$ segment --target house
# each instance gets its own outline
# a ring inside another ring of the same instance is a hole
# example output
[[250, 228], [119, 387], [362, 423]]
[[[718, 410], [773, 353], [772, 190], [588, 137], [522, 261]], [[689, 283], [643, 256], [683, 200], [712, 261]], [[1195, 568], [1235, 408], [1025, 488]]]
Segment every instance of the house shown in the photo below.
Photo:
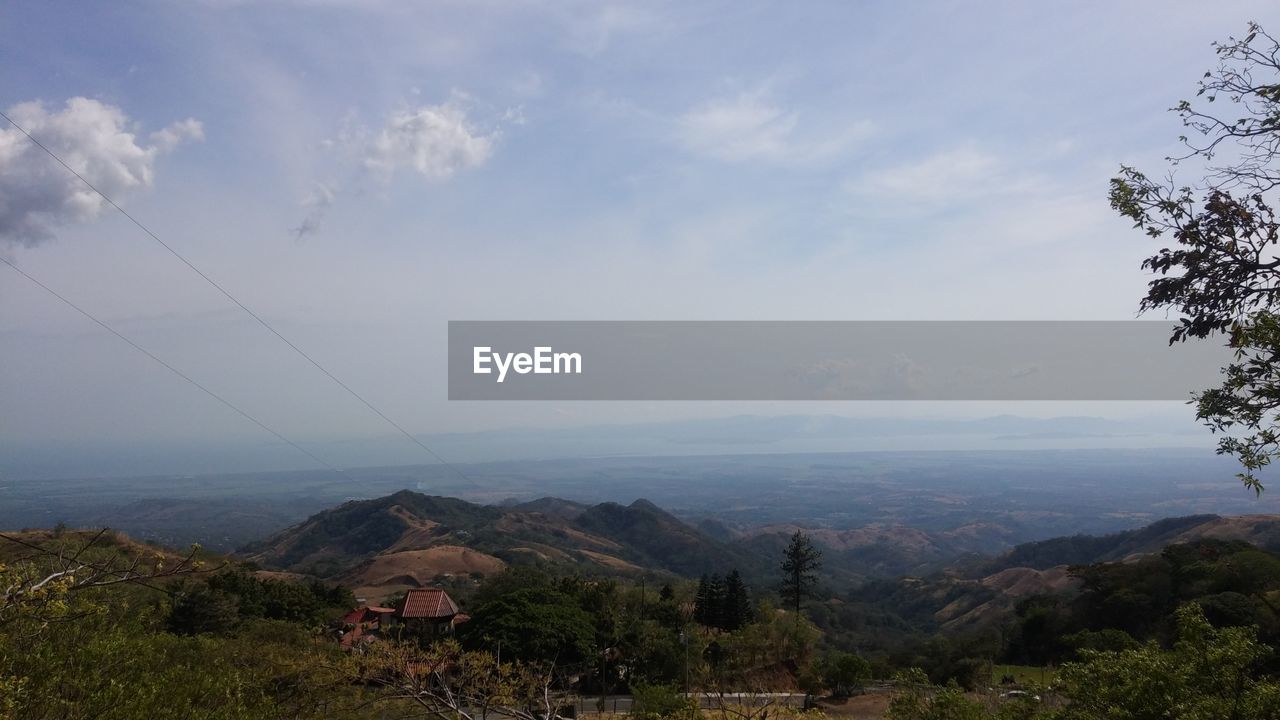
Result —
[[384, 632], [395, 624], [395, 609], [378, 606], [362, 606], [349, 612], [341, 618], [340, 645], [345, 649], [349, 649], [360, 644], [374, 641]]
[[460, 612], [456, 603], [443, 588], [410, 588], [401, 602], [394, 608], [378, 606], [362, 606], [352, 610], [342, 617], [339, 633], [341, 648], [349, 650], [373, 642], [382, 637], [400, 637], [404, 630], [428, 636], [450, 635], [457, 626], [469, 620], [469, 616]]
[[395, 619], [409, 628], [421, 630], [437, 635], [452, 633], [456, 626], [468, 620], [468, 616], [460, 612], [458, 606], [443, 588], [410, 588], [396, 610]]

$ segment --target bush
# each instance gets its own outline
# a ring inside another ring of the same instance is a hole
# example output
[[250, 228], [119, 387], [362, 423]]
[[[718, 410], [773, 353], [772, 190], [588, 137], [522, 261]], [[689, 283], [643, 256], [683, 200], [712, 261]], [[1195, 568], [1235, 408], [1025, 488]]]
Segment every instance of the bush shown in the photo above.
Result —
[[657, 720], [661, 718], [696, 718], [702, 716], [695, 700], [687, 697], [674, 686], [666, 685], [650, 685], [638, 683], [632, 687], [634, 701], [632, 715], [649, 720]]

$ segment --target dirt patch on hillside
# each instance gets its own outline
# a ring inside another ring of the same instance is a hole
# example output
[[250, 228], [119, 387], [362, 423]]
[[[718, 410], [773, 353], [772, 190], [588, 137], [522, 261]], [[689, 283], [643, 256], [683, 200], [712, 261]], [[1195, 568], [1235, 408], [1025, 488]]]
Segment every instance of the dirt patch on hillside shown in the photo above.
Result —
[[1220, 518], [1213, 520], [1182, 533], [1174, 542], [1188, 542], [1203, 538], [1222, 540], [1235, 540], [1248, 542], [1255, 545], [1266, 547], [1274, 543], [1280, 536], [1280, 516], [1255, 514]]
[[253, 572], [253, 576], [259, 579], [266, 580], [271, 580], [292, 583], [302, 582], [308, 579], [308, 576], [300, 573], [284, 571], [259, 570]]
[[424, 549], [387, 553], [373, 557], [341, 576], [342, 582], [361, 588], [372, 588], [392, 585], [405, 586], [422, 586], [430, 584], [437, 575], [467, 575], [474, 573], [489, 575], [499, 572], [507, 566], [502, 560], [487, 554], [460, 546], [443, 545]]
[[624, 560], [606, 554], [585, 550], [579, 550], [580, 553], [596, 563], [615, 570], [627, 572], [642, 572], [642, 568]]
[[1059, 566], [1042, 571], [1024, 567], [1010, 568], [982, 579], [982, 584], [1012, 597], [1022, 597], [1035, 594], [1052, 594], [1068, 589], [1078, 582], [1068, 575], [1067, 566]]

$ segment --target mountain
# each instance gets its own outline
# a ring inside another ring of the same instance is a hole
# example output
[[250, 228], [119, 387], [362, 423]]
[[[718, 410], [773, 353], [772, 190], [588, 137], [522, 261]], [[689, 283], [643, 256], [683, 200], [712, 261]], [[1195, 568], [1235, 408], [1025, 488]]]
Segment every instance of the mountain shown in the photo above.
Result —
[[1140, 528], [1100, 536], [1076, 535], [1020, 544], [993, 559], [978, 562], [961, 572], [967, 576], [986, 575], [1012, 568], [1043, 570], [1065, 565], [1079, 565], [1122, 560], [1133, 556], [1154, 553], [1169, 545], [1206, 539], [1243, 541], [1267, 550], [1280, 551], [1280, 515], [1248, 515], [1229, 517], [1214, 515], [1194, 515], [1161, 520]]
[[487, 575], [513, 564], [551, 565], [594, 574], [690, 576], [739, 568], [748, 575], [762, 567], [760, 561], [742, 549], [713, 538], [642, 499], [625, 506], [613, 502], [587, 506], [551, 498], [518, 505], [498, 506], [481, 505], [453, 498], [430, 496], [405, 490], [379, 499], [355, 501], [316, 514], [266, 540], [244, 548], [240, 554], [267, 567], [331, 578], [355, 587], [360, 595], [390, 594], [404, 588], [429, 584], [445, 576]]
[[1199, 515], [1162, 520], [1138, 529], [1101, 536], [1078, 535], [1022, 544], [996, 557], [971, 557], [937, 572], [896, 578], [874, 577], [815, 609], [821, 624], [837, 630], [853, 616], [865, 626], [871, 624], [930, 632], [960, 632], [1008, 618], [1020, 601], [1033, 596], [1072, 597], [1082, 590], [1081, 568], [1128, 567], [1146, 563], [1152, 567], [1160, 566], [1162, 552], [1169, 548], [1258, 548], [1262, 551], [1280, 552], [1280, 515], [1215, 516]]
[[662, 568], [687, 578], [705, 573], [723, 573], [734, 567], [753, 577], [762, 568], [759, 558], [742, 549], [713, 538], [701, 530], [686, 524], [647, 500], [640, 499], [627, 506], [616, 503], [602, 503], [587, 510], [573, 521], [581, 530], [615, 541], [622, 550], [621, 555], [639, 564]]

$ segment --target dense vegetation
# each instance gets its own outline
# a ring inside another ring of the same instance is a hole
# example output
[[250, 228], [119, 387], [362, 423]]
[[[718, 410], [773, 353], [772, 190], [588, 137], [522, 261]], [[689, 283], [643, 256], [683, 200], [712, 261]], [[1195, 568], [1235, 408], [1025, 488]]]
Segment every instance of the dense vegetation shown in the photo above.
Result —
[[1169, 643], [1177, 634], [1177, 612], [1189, 603], [1195, 603], [1212, 624], [1224, 627], [1254, 627], [1263, 643], [1280, 645], [1280, 617], [1276, 597], [1280, 590], [1280, 556], [1237, 542], [1203, 540], [1193, 543], [1168, 546], [1160, 555], [1129, 562], [1100, 563], [1071, 569], [1082, 584], [1080, 592], [1071, 596], [1035, 596], [1020, 602], [1010, 628], [1005, 657], [1009, 662], [1032, 664], [1056, 663], [1072, 657], [1078, 649], [1129, 649], [1149, 640]]
[[[806, 602], [800, 614], [775, 606], [787, 588], [788, 555], [777, 556], [778, 589], [752, 589], [732, 567], [701, 579], [652, 585], [515, 566], [482, 582], [461, 601], [472, 617], [453, 638], [423, 633], [388, 637], [353, 653], [339, 650], [336, 620], [354, 601], [346, 590], [319, 582], [273, 580], [213, 557], [182, 556], [118, 539], [69, 532], [31, 537], [4, 558], [5, 587], [27, 587], [27, 595], [8, 593], [0, 623], [0, 718], [376, 718], [392, 706], [398, 716], [452, 716], [478, 702], [501, 716], [530, 720], [552, 717], [568, 695], [633, 694], [639, 715], [688, 717], [718, 711], [690, 707], [682, 692], [800, 692], [839, 699], [864, 693], [874, 682], [894, 697], [888, 716], [900, 720], [954, 718], [1236, 717], [1247, 720], [1278, 717], [1275, 646], [1280, 639], [1280, 557], [1245, 543], [1207, 540], [1169, 546], [1157, 556], [1073, 567], [1078, 589], [1028, 598], [987, 625], [958, 633], [912, 625], [929, 608], [948, 599], [927, 582], [898, 583], [876, 612], [867, 612], [873, 592]], [[1058, 666], [1053, 681], [1004, 698], [989, 690], [994, 662]], [[829, 633], [830, 608], [842, 605], [863, 620]], [[896, 636], [877, 632], [877, 622], [891, 617], [906, 631]], [[752, 718], [765, 707], [721, 708], [725, 716]], [[73, 572], [37, 587], [41, 580], [71, 568]]]

